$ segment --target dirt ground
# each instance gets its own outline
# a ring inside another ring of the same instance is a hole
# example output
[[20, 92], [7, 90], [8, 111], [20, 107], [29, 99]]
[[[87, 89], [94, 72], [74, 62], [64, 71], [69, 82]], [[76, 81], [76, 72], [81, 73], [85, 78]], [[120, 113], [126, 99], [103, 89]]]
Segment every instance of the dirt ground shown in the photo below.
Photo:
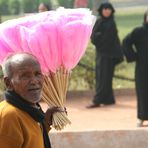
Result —
[[[63, 131], [77, 131], [98, 130], [107, 130], [128, 129], [133, 129], [137, 128], [136, 124], [137, 120], [136, 116], [137, 116], [136, 102], [136, 98], [135, 93], [130, 93], [130, 91], [128, 91], [129, 93], [127, 94], [123, 92], [121, 93], [116, 93], [116, 105], [112, 105], [104, 106], [92, 109], [87, 109], [86, 106], [90, 104], [92, 100], [93, 96], [93, 92], [89, 92], [85, 93], [82, 92], [70, 94], [67, 99], [66, 105], [68, 112], [68, 117], [71, 121], [72, 123], [71, 125], [67, 125]], [[47, 104], [42, 102], [41, 105], [45, 111], [47, 108]], [[53, 131], [54, 133], [54, 130], [50, 131], [52, 132]], [[144, 128], [146, 127], [142, 127], [140, 128]]]

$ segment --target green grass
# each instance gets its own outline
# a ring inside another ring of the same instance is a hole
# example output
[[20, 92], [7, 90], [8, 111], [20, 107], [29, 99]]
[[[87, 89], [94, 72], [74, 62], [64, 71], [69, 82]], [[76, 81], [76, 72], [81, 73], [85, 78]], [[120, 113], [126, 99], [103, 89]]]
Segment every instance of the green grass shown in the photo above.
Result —
[[10, 16], [5, 15], [7, 16], [2, 16], [1, 18], [2, 22], [13, 19], [21, 17], [18, 15], [8, 15]]
[[142, 25], [143, 21], [143, 13], [145, 12], [141, 11], [138, 11], [134, 12], [127, 9], [127, 11], [123, 10], [125, 11], [119, 11], [116, 16], [115, 18], [116, 20], [119, 33], [120, 39], [122, 40], [127, 34], [128, 33], [134, 29], [132, 28], [138, 27], [136, 26]]

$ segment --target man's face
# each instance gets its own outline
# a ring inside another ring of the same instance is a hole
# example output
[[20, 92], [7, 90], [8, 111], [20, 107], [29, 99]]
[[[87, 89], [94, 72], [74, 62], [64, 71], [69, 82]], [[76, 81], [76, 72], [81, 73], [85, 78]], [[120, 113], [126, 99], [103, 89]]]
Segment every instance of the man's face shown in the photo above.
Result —
[[29, 102], [34, 104], [35, 103], [39, 102], [41, 98], [41, 92], [43, 84], [43, 78], [39, 64], [37, 62], [29, 61], [25, 61], [21, 63], [16, 63], [14, 67], [13, 65], [12, 76], [11, 80], [12, 90], [13, 90], [18, 94], [25, 100]]

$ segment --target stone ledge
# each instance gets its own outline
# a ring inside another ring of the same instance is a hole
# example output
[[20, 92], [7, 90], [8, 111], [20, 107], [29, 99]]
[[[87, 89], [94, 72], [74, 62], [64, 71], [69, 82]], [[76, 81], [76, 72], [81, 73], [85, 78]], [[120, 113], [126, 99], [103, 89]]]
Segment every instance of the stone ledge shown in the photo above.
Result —
[[102, 131], [93, 131], [75, 132], [68, 132], [54, 133], [50, 133], [50, 138], [52, 145], [53, 148], [148, 148], [148, 130], [146, 129], [137, 129], [133, 130], [120, 130]]
[[[91, 97], [96, 93], [92, 90], [86, 90], [84, 91], [68, 91], [67, 96], [67, 98], [73, 98], [76, 97], [74, 98], [85, 97]], [[115, 96], [126, 96], [124, 95], [128, 96], [126, 95], [130, 96], [132, 95], [132, 96], [136, 94], [135, 89], [131, 88], [126, 88], [128, 89], [115, 89], [114, 92]]]

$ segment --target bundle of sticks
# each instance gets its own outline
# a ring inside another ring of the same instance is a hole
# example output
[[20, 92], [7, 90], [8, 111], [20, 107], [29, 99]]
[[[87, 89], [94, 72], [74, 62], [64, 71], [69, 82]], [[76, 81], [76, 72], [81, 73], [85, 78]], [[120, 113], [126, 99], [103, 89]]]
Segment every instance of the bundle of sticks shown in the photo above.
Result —
[[[66, 97], [67, 92], [68, 84], [70, 73], [69, 71], [62, 67], [61, 67], [55, 72], [57, 73], [50, 73], [48, 76], [44, 76], [44, 81], [42, 97], [45, 102], [47, 103], [49, 107], [59, 107], [63, 109], [63, 111], [65, 107]], [[58, 112], [53, 114], [52, 126], [57, 130], [60, 130], [64, 128], [67, 124], [71, 124], [71, 122], [67, 117], [67, 116], [66, 112]]]

